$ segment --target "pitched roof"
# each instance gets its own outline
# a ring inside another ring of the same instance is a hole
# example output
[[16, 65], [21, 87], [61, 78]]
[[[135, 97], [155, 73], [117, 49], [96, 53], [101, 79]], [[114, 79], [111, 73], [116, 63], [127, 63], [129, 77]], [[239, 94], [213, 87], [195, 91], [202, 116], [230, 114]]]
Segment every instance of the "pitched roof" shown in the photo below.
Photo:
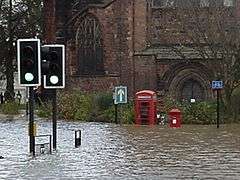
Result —
[[175, 60], [184, 59], [186, 60], [189, 59], [209, 59], [214, 58], [214, 53], [217, 52], [217, 58], [221, 58], [221, 52], [217, 51], [215, 50], [217, 49], [211, 50], [212, 49], [208, 46], [204, 46], [180, 45], [159, 45], [155, 46], [151, 46], [147, 48], [142, 51], [138, 52], [135, 53], [136, 56], [144, 56], [153, 55], [157, 58], [155, 59]]
[[74, 7], [76, 8], [80, 7], [82, 8], [86, 7], [84, 8], [95, 7], [99, 7], [103, 8], [107, 6], [111, 3], [115, 1], [116, 0], [83, 0], [85, 1], [80, 1], [75, 4]]

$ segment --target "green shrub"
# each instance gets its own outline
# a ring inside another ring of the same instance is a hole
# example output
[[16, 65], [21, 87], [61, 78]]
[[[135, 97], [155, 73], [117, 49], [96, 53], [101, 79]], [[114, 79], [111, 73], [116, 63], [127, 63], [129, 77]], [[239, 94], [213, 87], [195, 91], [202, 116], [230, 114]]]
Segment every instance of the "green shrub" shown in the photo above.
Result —
[[80, 92], [78, 91], [73, 91], [71, 92], [67, 92], [59, 94], [58, 99], [58, 105], [59, 117], [65, 119], [70, 120], [74, 120], [89, 121], [91, 117], [91, 115], [92, 103], [91, 105], [92, 100], [91, 96], [88, 95]]
[[20, 107], [18, 103], [16, 102], [7, 102], [1, 105], [1, 111], [3, 114], [14, 115], [18, 114], [20, 109]]
[[134, 107], [133, 103], [129, 102], [131, 103], [129, 103], [125, 105], [123, 105], [123, 106], [120, 118], [121, 118], [123, 124], [133, 124], [134, 122]]
[[106, 92], [107, 93], [101, 92], [99, 93], [92, 94], [90, 95], [91, 99], [91, 119], [92, 121], [101, 122], [112, 122], [114, 114], [113, 103], [112, 96], [110, 93]]
[[[107, 92], [106, 93], [100, 92], [102, 93], [90, 94], [82, 93], [78, 91], [73, 91], [69, 92], [65, 92], [58, 95], [58, 109], [60, 118], [70, 120], [91, 121], [102, 122], [115, 123], [115, 110], [112, 98], [112, 94]], [[125, 105], [119, 105], [118, 112], [118, 118], [121, 119], [121, 122], [131, 124], [134, 122], [134, 117], [133, 104], [132, 103]]]
[[95, 118], [95, 120], [99, 122], [103, 122], [114, 123], [115, 121], [115, 110], [114, 106], [110, 106], [109, 108], [103, 111], [99, 111], [98, 114]]
[[212, 102], [199, 102], [195, 103], [192, 103], [184, 104], [181, 109], [182, 109], [183, 115], [183, 123], [188, 124], [214, 124], [216, 121], [216, 104]]
[[176, 100], [170, 97], [165, 97], [164, 102], [164, 107], [163, 112], [167, 114], [168, 114], [170, 110], [174, 108], [178, 108], [182, 113], [183, 121], [184, 124], [212, 124], [216, 122], [216, 103], [214, 102], [206, 102], [208, 101], [202, 102], [191, 103], [189, 102], [179, 102]]
[[233, 108], [232, 107], [233, 115], [233, 122], [239, 122], [240, 120], [240, 115], [239, 117], [240, 113], [240, 88], [238, 88], [234, 90], [232, 96], [231, 100], [232, 102], [232, 106]]
[[37, 109], [36, 113], [39, 117], [44, 118], [50, 118], [52, 115], [52, 105], [49, 103], [41, 103], [41, 106], [38, 106]]
[[113, 101], [112, 94], [110, 93], [102, 93], [104, 92], [95, 94], [94, 99], [94, 103], [96, 103], [96, 104], [100, 111], [101, 110], [106, 110], [110, 108], [111, 108], [112, 104], [113, 106]]
[[164, 99], [164, 109], [163, 109], [160, 111], [166, 114], [168, 114], [168, 112], [172, 109], [177, 108], [181, 110], [182, 106], [182, 104], [173, 98], [169, 96], [166, 96]]

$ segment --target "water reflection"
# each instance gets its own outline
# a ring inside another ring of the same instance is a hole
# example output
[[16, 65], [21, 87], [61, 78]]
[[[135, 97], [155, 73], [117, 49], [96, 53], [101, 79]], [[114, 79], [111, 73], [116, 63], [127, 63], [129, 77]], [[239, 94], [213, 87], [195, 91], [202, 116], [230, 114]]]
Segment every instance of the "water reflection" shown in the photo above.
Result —
[[[1, 121], [0, 138], [0, 144], [1, 154], [5, 159], [0, 160], [0, 179], [102, 179], [206, 179], [238, 179], [240, 172], [240, 148], [239, 144], [240, 136], [240, 125], [225, 125], [218, 129], [214, 126], [202, 126], [186, 125], [179, 129], [170, 129], [167, 127], [155, 126], [157, 127], [142, 126], [142, 127], [95, 123], [59, 122], [58, 127], [58, 151], [50, 155], [44, 155], [33, 158], [29, 157], [28, 152], [28, 147], [27, 130], [28, 124], [26, 120], [16, 120], [14, 121]], [[38, 128], [38, 134], [50, 134], [52, 125], [51, 122], [37, 120]], [[82, 129], [82, 147], [74, 149], [74, 130]]]

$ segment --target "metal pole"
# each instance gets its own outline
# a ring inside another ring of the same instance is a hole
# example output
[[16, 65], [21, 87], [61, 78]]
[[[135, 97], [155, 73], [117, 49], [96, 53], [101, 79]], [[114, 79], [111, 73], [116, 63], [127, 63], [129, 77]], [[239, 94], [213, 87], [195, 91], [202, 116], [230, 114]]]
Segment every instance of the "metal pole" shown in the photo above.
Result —
[[220, 107], [219, 102], [219, 91], [221, 90], [217, 90], [217, 128], [219, 128], [219, 122], [220, 124], [219, 117], [219, 105]]
[[114, 104], [115, 108], [115, 123], [118, 124], [118, 105], [116, 104]]
[[34, 94], [33, 87], [29, 87], [29, 97], [30, 95], [29, 102], [29, 127], [30, 143], [30, 154], [31, 152], [34, 157], [35, 155], [35, 144], [34, 129]]
[[30, 91], [28, 87], [26, 87], [26, 103], [25, 101], [26, 105], [26, 116], [30, 115], [29, 114], [29, 95], [30, 97], [29, 93]]
[[52, 154], [52, 135], [49, 135], [50, 148], [50, 154]]
[[29, 101], [27, 99], [26, 104], [26, 116], [30, 115], [29, 114]]
[[56, 150], [57, 144], [57, 100], [56, 93], [56, 89], [54, 89], [53, 92], [52, 107], [52, 115], [53, 131], [53, 149]]

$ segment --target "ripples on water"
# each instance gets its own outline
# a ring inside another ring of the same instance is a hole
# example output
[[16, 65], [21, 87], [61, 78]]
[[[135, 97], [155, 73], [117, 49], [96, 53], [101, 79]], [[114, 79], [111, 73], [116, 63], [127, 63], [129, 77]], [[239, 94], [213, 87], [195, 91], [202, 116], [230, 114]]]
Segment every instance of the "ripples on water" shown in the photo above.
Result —
[[[27, 128], [28, 124], [26, 120], [19, 120], [15, 121], [0, 121], [0, 144], [1, 154], [5, 159], [0, 160], [0, 179], [106, 179], [179, 179], [240, 179], [240, 125], [225, 125], [218, 129], [214, 126], [198, 126], [186, 125], [179, 129], [171, 129], [162, 126], [150, 127], [146, 126], [140, 127], [109, 124], [66, 122], [61, 121], [58, 125], [58, 150], [51, 155], [42, 155], [35, 158], [31, 158], [28, 153], [28, 135]], [[52, 125], [51, 122], [37, 120], [38, 128], [38, 134], [50, 134]], [[74, 149], [74, 130], [82, 129], [82, 147]]]

